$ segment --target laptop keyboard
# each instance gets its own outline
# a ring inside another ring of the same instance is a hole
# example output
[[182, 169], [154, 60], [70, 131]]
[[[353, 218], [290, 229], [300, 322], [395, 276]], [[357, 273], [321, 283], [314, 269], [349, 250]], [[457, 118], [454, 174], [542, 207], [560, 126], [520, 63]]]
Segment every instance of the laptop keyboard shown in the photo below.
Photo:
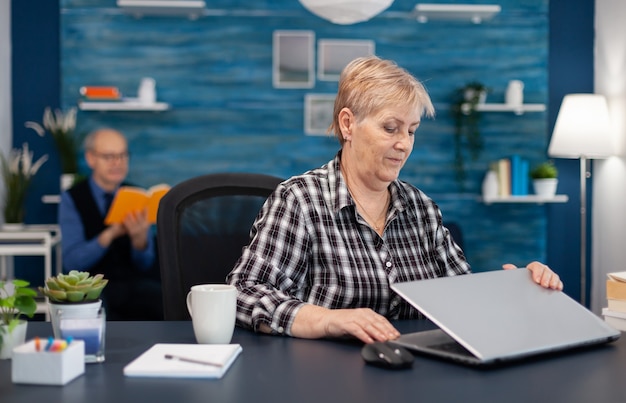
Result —
[[427, 346], [434, 350], [438, 350], [450, 353], [458, 354], [473, 357], [473, 354], [471, 353], [461, 345], [456, 342], [448, 342], [439, 344], [431, 345]]

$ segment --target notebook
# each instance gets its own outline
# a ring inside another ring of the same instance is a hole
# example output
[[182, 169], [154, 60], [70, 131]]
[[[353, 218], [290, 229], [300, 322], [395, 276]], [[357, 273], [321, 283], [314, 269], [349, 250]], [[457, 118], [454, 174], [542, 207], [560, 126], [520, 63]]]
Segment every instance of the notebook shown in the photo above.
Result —
[[242, 351], [242, 347], [238, 344], [181, 344], [157, 343], [123, 368], [124, 375], [131, 377], [169, 377], [192, 378], [221, 378]]
[[608, 342], [619, 339], [620, 333], [563, 292], [544, 288], [533, 282], [527, 269], [495, 271], [392, 284], [391, 288], [438, 326], [439, 329], [402, 335], [395, 342], [413, 351], [434, 355], [466, 364], [489, 365], [546, 353]]

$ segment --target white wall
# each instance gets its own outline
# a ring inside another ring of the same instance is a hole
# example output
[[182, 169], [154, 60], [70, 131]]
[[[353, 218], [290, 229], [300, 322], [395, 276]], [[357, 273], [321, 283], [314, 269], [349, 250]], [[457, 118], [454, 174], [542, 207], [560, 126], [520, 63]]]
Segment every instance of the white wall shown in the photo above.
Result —
[[599, 314], [606, 305], [606, 274], [615, 271], [626, 271], [626, 23], [626, 0], [596, 0], [595, 92], [606, 96], [608, 101], [614, 128], [615, 141], [618, 156], [605, 160], [595, 160], [593, 168], [594, 176], [593, 180], [592, 273], [591, 309]]
[[11, 73], [11, 0], [0, 0], [0, 150], [5, 151], [11, 147], [12, 133]]

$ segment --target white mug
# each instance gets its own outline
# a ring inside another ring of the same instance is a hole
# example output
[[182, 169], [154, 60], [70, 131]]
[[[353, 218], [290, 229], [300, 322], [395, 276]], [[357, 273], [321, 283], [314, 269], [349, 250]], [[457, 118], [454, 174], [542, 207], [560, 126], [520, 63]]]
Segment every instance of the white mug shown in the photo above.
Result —
[[236, 314], [236, 303], [237, 291], [235, 287], [231, 285], [221, 284], [202, 284], [193, 286], [187, 295], [186, 301], [188, 310], [191, 316], [194, 332], [196, 339], [199, 344], [230, 344], [234, 330]]

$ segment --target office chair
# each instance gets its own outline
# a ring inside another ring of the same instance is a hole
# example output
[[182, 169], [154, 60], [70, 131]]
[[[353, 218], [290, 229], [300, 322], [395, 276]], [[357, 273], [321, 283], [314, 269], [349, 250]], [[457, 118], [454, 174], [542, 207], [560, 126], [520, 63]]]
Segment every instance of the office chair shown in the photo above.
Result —
[[444, 226], [448, 229], [452, 238], [455, 242], [461, 249], [465, 254], [464, 245], [464, 240], [462, 231], [459, 225], [455, 222], [451, 221], [452, 222], [443, 222]]
[[242, 247], [248, 244], [250, 228], [263, 203], [282, 180], [277, 177], [262, 174], [246, 173], [218, 173], [203, 175], [189, 179], [174, 186], [162, 199], [159, 206], [157, 218], [157, 240], [162, 284], [165, 320], [186, 320], [190, 318], [186, 304], [186, 298], [191, 286], [204, 283], [224, 283], [227, 275], [233, 268], [242, 251]]

